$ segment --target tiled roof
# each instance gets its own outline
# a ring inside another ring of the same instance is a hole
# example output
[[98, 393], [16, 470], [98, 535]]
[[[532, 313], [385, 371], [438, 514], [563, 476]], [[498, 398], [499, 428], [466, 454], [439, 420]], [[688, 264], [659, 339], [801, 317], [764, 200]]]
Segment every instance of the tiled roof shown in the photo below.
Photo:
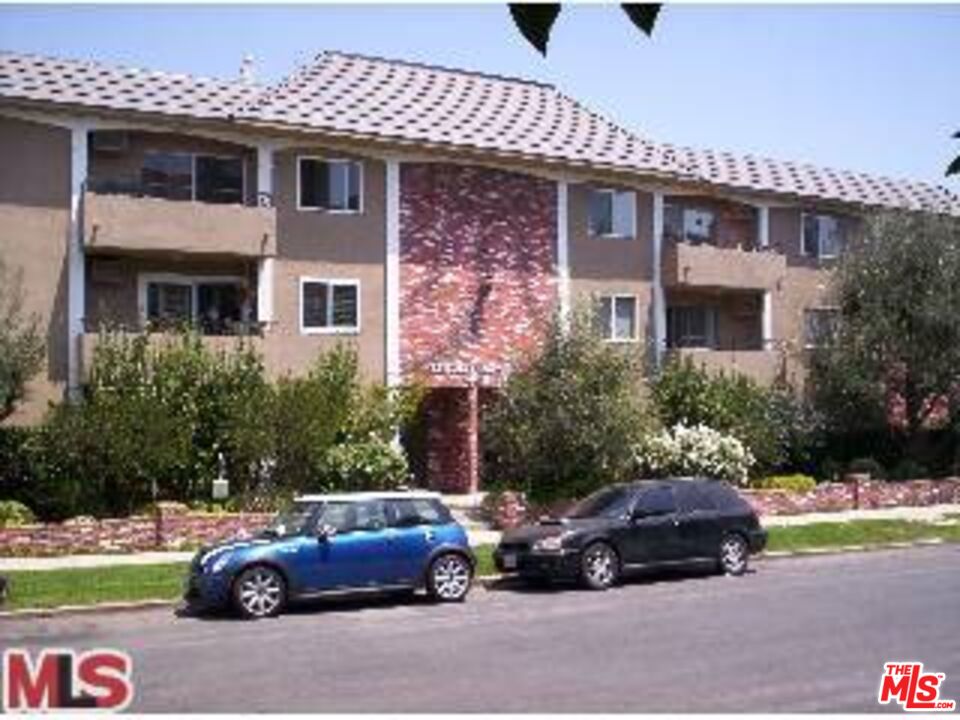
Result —
[[960, 200], [946, 188], [916, 181], [900, 180], [849, 171], [837, 170], [796, 163], [708, 150], [675, 147], [679, 161], [708, 183], [741, 190], [783, 193], [811, 199], [828, 200], [866, 206], [920, 210], [960, 214]]
[[0, 51], [0, 99], [36, 101], [207, 119], [232, 119], [239, 123], [268, 123], [324, 132], [455, 147], [685, 179], [736, 190], [784, 194], [812, 200], [827, 200], [867, 206], [933, 210], [960, 215], [960, 199], [944, 188], [932, 185], [730, 153], [676, 147], [638, 136], [581, 105], [551, 85], [473, 72], [328, 51], [277, 85], [261, 87], [238, 81], [226, 81]]
[[282, 83], [267, 90], [243, 115], [253, 120], [290, 124], [336, 132], [443, 145], [465, 146], [482, 150], [656, 173], [682, 173], [670, 153], [593, 112], [548, 84], [336, 52], [326, 52]]
[[225, 118], [232, 115], [251, 100], [261, 90], [249, 84], [99, 64], [94, 62], [56, 59], [0, 51], [0, 98], [33, 101], [43, 101], [117, 110], [124, 110], [203, 118]]

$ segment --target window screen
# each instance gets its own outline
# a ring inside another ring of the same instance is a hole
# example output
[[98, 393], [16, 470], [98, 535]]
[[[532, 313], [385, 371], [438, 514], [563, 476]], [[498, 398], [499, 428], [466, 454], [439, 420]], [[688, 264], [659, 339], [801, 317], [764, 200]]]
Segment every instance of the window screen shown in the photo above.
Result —
[[302, 324], [304, 329], [339, 329], [348, 330], [357, 328], [359, 321], [359, 289], [357, 283], [337, 281], [321, 281], [303, 281], [302, 286]]
[[353, 161], [329, 161], [302, 157], [299, 161], [299, 207], [306, 209], [320, 209], [340, 211], [359, 211], [361, 204], [361, 164]]

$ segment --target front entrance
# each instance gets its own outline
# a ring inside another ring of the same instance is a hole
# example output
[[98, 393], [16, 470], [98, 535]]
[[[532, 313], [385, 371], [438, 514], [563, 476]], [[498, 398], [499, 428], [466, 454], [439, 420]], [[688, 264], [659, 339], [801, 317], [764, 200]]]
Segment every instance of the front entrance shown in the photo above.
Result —
[[479, 489], [481, 469], [480, 464], [479, 429], [482, 410], [495, 391], [490, 388], [466, 387], [438, 387], [430, 389], [423, 402], [416, 437], [407, 438], [405, 444], [419, 485], [441, 492], [455, 494], [475, 493]]

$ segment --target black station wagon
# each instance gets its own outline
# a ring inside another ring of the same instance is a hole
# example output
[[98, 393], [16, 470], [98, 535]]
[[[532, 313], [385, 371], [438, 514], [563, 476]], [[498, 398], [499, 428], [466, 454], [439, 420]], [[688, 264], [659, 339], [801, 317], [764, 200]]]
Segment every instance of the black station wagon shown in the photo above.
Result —
[[636, 568], [693, 563], [710, 563], [731, 576], [746, 572], [749, 555], [764, 549], [767, 535], [750, 505], [727, 483], [713, 480], [685, 479], [647, 480], [605, 487], [581, 501], [560, 519], [542, 519], [538, 524], [525, 526], [505, 533], [493, 556], [499, 570], [532, 580], [578, 580], [588, 588], [602, 590], [614, 585], [624, 573]]

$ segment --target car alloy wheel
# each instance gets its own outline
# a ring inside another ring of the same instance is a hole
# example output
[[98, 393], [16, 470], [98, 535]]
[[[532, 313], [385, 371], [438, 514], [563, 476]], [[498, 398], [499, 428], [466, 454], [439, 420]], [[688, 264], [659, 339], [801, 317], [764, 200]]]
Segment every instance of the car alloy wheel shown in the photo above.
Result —
[[243, 572], [235, 583], [235, 598], [238, 608], [245, 617], [253, 619], [267, 617], [277, 614], [281, 610], [285, 600], [285, 583], [281, 575], [274, 569], [264, 566], [256, 566]]
[[429, 587], [430, 593], [434, 598], [444, 602], [456, 602], [464, 599], [470, 588], [472, 577], [472, 568], [468, 560], [459, 554], [452, 553], [440, 556], [432, 563], [429, 576]]
[[723, 572], [729, 575], [741, 575], [746, 571], [748, 562], [748, 549], [745, 541], [740, 535], [732, 534], [724, 537], [721, 543], [720, 550], [720, 565]]
[[619, 575], [619, 560], [614, 550], [607, 543], [599, 542], [588, 547], [583, 556], [582, 563], [582, 577], [587, 587], [598, 590], [604, 590], [615, 584]]

